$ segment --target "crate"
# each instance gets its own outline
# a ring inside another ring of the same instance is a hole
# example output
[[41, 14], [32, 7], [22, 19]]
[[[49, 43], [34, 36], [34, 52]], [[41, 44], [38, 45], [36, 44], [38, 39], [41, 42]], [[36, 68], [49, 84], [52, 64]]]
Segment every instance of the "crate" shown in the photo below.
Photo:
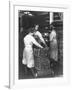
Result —
[[54, 76], [54, 72], [50, 69], [46, 70], [41, 70], [37, 71], [37, 72], [38, 77], [45, 76], [43, 77], [47, 76], [46, 77]]
[[35, 62], [35, 68], [38, 70], [48, 70], [50, 68], [50, 64], [49, 55], [48, 56], [49, 52], [49, 49], [48, 48], [45, 48], [41, 49], [34, 49], [34, 56], [35, 60], [34, 58]]
[[50, 62], [48, 58], [36, 57], [35, 58], [35, 68], [38, 70], [48, 70], [50, 67]]
[[44, 48], [42, 49], [34, 49], [34, 56], [35, 60], [34, 58], [35, 62], [35, 68], [37, 69], [37, 73], [38, 77], [47, 76], [53, 76], [54, 74], [55, 73], [51, 70], [50, 66], [49, 53], [49, 49], [48, 48]]

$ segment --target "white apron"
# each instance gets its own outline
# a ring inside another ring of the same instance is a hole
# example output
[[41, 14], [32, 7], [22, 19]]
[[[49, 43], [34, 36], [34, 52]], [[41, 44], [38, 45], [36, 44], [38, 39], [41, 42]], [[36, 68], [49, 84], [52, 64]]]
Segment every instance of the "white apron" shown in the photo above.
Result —
[[27, 46], [24, 48], [23, 55], [23, 64], [28, 65], [26, 66], [30, 68], [34, 67], [34, 61], [33, 50], [31, 46]]

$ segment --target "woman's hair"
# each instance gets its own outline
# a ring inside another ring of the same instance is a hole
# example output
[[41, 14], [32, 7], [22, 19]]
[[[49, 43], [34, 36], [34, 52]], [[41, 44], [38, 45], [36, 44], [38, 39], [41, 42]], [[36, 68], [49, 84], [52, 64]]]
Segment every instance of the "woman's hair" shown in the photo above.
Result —
[[52, 30], [55, 30], [55, 28], [53, 24], [53, 23], [49, 25], [49, 28], [48, 33], [51, 33]]
[[55, 28], [53, 25], [53, 24], [50, 25], [50, 30], [56, 29]]
[[27, 31], [29, 33], [34, 33], [34, 27], [30, 27]]
[[39, 26], [39, 24], [35, 24], [34, 23], [34, 27], [37, 25]]

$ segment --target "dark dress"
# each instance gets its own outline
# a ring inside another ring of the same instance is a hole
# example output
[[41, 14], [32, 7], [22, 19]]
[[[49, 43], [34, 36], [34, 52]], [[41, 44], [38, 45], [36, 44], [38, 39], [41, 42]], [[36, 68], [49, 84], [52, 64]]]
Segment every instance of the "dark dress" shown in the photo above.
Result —
[[58, 61], [58, 48], [57, 44], [56, 33], [54, 29], [50, 34], [50, 58], [56, 61]]

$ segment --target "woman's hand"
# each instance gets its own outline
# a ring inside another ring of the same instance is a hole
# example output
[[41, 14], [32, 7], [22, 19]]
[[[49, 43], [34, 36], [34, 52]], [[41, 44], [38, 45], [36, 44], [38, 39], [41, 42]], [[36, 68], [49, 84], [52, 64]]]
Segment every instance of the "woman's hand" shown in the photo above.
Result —
[[42, 45], [41, 48], [43, 48]]

